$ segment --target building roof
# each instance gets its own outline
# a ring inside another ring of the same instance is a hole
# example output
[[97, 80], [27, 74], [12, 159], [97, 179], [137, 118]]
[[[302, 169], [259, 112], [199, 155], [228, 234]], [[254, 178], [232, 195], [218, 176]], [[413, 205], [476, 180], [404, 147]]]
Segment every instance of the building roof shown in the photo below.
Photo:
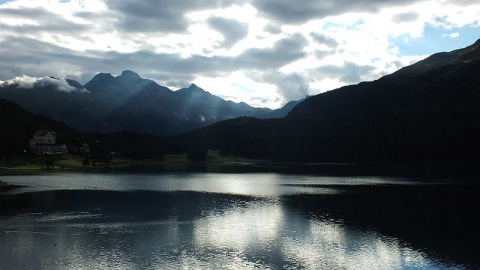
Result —
[[51, 134], [56, 135], [54, 131], [48, 130], [38, 130], [40, 131], [36, 131], [35, 135], [40, 136], [45, 136], [49, 133], [53, 133]]

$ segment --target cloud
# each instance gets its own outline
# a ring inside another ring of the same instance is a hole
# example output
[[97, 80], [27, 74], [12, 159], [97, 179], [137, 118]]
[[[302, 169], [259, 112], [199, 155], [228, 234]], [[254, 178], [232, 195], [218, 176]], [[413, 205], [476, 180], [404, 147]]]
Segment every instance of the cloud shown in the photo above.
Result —
[[16, 74], [11, 70], [7, 69], [0, 69], [0, 81], [3, 80], [7, 80], [15, 77]]
[[270, 82], [273, 82], [277, 87], [277, 91], [284, 101], [288, 102], [294, 100], [299, 100], [306, 97], [309, 93], [309, 85], [307, 80], [303, 77], [297, 73], [284, 74], [277, 72], [273, 72], [268, 74], [265, 79]]
[[[44, 76], [45, 73], [57, 77], [63, 77], [67, 75], [59, 72], [64, 71], [72, 78], [80, 78], [82, 83], [86, 83], [88, 78], [96, 73], [107, 71], [116, 74], [135, 66], [135, 71], [145, 77], [165, 83], [171, 81], [194, 81], [196, 76], [217, 76], [224, 73], [233, 72], [245, 69], [278, 69], [291, 62], [305, 57], [304, 47], [309, 43], [302, 34], [295, 34], [279, 40], [269, 48], [255, 48], [246, 50], [238, 56], [211, 56], [193, 55], [183, 58], [181, 54], [171, 53], [157, 53], [147, 50], [128, 53], [93, 51], [79, 52], [36, 40], [25, 38], [12, 37], [8, 40], [0, 41], [0, 53], [3, 59], [0, 63], [0, 70], [8, 70], [17, 75], [28, 74], [35, 76]], [[10, 63], [20, 62], [24, 64], [12, 67]], [[88, 76], [82, 76], [84, 70], [89, 70]], [[15, 55], [7, 52], [18, 51]], [[77, 72], [79, 68], [83, 72]], [[75, 73], [77, 77], [72, 77]]]
[[15, 85], [19, 87], [19, 88], [32, 89], [35, 83], [37, 82], [38, 78], [31, 77], [24, 75], [20, 77], [16, 77], [13, 79], [5, 81], [0, 81], [0, 86], [6, 86]]
[[279, 68], [287, 64], [305, 57], [306, 53], [303, 49], [308, 45], [308, 41], [301, 33], [295, 33], [295, 34], [279, 40], [270, 48], [264, 49], [253, 48], [245, 50], [242, 54], [238, 56], [235, 63], [244, 68], [264, 69]]
[[[0, 24], [2, 31], [6, 31], [17, 34], [32, 34], [40, 32], [57, 33], [69, 34], [74, 33], [80, 33], [85, 31], [88, 29], [88, 25], [75, 23], [55, 13], [49, 11], [41, 7], [26, 7], [22, 8], [0, 8], [0, 17], [12, 19], [22, 23], [10, 24], [6, 23], [0, 19]], [[35, 22], [31, 22], [33, 18]]]
[[241, 3], [243, 1], [225, 0], [154, 0], [148, 1], [126, 0], [121, 1], [113, 0], [106, 0], [106, 4], [111, 10], [117, 14], [117, 27], [123, 31], [132, 32], [183, 32], [187, 30], [189, 23], [188, 19], [185, 15], [191, 12], [200, 10], [222, 8]]
[[327, 47], [334, 48], [338, 46], [339, 45], [338, 41], [333, 38], [323, 34], [319, 33], [312, 32], [310, 35], [314, 41], [320, 44], [326, 45]]
[[224, 47], [229, 48], [239, 41], [243, 39], [247, 36], [248, 32], [248, 24], [240, 22], [236, 20], [221, 17], [213, 16], [207, 20], [208, 25], [213, 29], [217, 31], [223, 35], [224, 39], [220, 47]]
[[71, 86], [66, 80], [49, 77], [41, 77], [41, 78], [22, 75], [23, 76], [16, 77], [10, 80], [4, 81], [0, 81], [0, 86], [16, 86], [19, 88], [29, 89], [33, 89], [33, 87], [46, 87], [53, 86], [56, 90], [64, 92], [78, 92], [85, 93], [90, 92], [83, 88], [79, 89]]
[[333, 16], [351, 12], [378, 12], [381, 7], [390, 6], [401, 6], [410, 3], [416, 2], [422, 0], [360, 0], [356, 1], [346, 0], [325, 0], [321, 1], [301, 0], [253, 0], [252, 3], [263, 15], [271, 19], [285, 23], [292, 24], [301, 24], [313, 19], [321, 19], [329, 16]]
[[316, 50], [315, 49], [314, 54], [317, 59], [322, 59], [330, 55], [332, 55], [336, 52], [329, 50]]
[[19, 77], [24, 74], [36, 77], [42, 77], [46, 75], [63, 78], [68, 74], [82, 73], [88, 70], [92, 71], [107, 70], [111, 69], [110, 63], [101, 58], [105, 57], [99, 52], [80, 52], [66, 48], [47, 42], [43, 42], [35, 39], [11, 36], [5, 39], [0, 39], [0, 53], [1, 57], [0, 66], [0, 70], [7, 70]]
[[405, 12], [396, 14], [392, 17], [392, 21], [396, 23], [398, 23], [411, 22], [416, 20], [419, 18], [419, 14], [417, 12], [409, 11], [410, 12]]
[[458, 32], [454, 32], [454, 33], [447, 34], [443, 34], [442, 37], [455, 38], [459, 37], [460, 36]]
[[264, 30], [265, 31], [271, 34], [279, 34], [283, 31], [282, 30], [281, 26], [271, 23], [269, 23], [265, 25]]
[[313, 75], [314, 73], [316, 78], [331, 78], [329, 79], [335, 78], [346, 84], [350, 84], [357, 83], [365, 79], [362, 79], [376, 68], [371, 65], [359, 65], [355, 63], [351, 62], [345, 62], [342, 66], [334, 65], [330, 65], [322, 66], [314, 70]]

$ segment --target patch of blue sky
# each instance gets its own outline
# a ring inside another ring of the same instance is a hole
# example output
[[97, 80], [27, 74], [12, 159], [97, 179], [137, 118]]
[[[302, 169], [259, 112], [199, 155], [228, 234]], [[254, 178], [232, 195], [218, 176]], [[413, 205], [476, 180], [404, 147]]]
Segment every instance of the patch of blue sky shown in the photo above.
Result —
[[465, 47], [472, 44], [480, 38], [480, 26], [476, 25], [470, 25], [462, 27], [456, 27], [446, 28], [442, 26], [438, 26], [426, 25], [424, 31], [423, 36], [419, 37], [412, 37], [408, 35], [402, 35], [392, 39], [392, 43], [399, 49], [399, 55], [405, 56], [412, 55], [430, 55], [439, 52], [447, 52]]
[[[13, 2], [13, 0], [0, 0], [0, 5], [4, 4], [8, 2]], [[60, 0], [60, 3], [66, 3], [70, 2], [70, 0]]]
[[349, 31], [354, 30], [358, 30], [364, 23], [365, 25], [365, 20], [363, 19], [358, 19], [358, 20], [350, 24], [346, 24], [336, 23], [331, 21], [327, 21], [322, 27], [322, 29], [327, 30], [336, 29], [334, 28], [349, 30]]
[[249, 93], [253, 93], [257, 91], [244, 85], [239, 83], [232, 83], [232, 87], [236, 88], [237, 89], [242, 91], [243, 92]]

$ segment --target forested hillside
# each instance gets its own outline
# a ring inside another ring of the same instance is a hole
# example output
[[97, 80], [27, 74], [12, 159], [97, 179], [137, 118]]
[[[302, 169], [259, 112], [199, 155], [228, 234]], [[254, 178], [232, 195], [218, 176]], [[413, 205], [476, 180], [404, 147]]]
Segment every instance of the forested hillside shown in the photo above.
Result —
[[76, 132], [63, 123], [49, 119], [43, 116], [30, 113], [24, 110], [14, 103], [0, 99], [0, 158], [5, 159], [23, 153], [26, 149], [28, 152], [28, 140], [32, 138], [36, 130], [49, 129], [57, 132], [57, 143], [71, 144], [76, 136]]
[[225, 153], [281, 161], [310, 162], [416, 162], [420, 163], [441, 162], [480, 162], [480, 89], [480, 40], [466, 48], [447, 53], [436, 54], [426, 59], [373, 82], [366, 82], [345, 87], [311, 97], [294, 107], [286, 118], [275, 120], [261, 120], [250, 118], [243, 118], [231, 120], [177, 137], [173, 140], [179, 145], [188, 145], [194, 142], [203, 143], [205, 147], [221, 149]]

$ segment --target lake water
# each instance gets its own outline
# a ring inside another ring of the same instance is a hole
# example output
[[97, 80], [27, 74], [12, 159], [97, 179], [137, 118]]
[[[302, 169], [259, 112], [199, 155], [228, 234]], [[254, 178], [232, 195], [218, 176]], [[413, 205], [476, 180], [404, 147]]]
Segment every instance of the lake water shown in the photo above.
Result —
[[439, 180], [408, 177], [326, 176], [266, 173], [67, 173], [1, 176], [0, 180], [25, 187], [0, 192], [0, 269], [260, 269], [478, 269], [480, 265], [480, 215], [477, 206], [480, 194], [478, 185], [464, 183], [460, 185], [454, 180]]

